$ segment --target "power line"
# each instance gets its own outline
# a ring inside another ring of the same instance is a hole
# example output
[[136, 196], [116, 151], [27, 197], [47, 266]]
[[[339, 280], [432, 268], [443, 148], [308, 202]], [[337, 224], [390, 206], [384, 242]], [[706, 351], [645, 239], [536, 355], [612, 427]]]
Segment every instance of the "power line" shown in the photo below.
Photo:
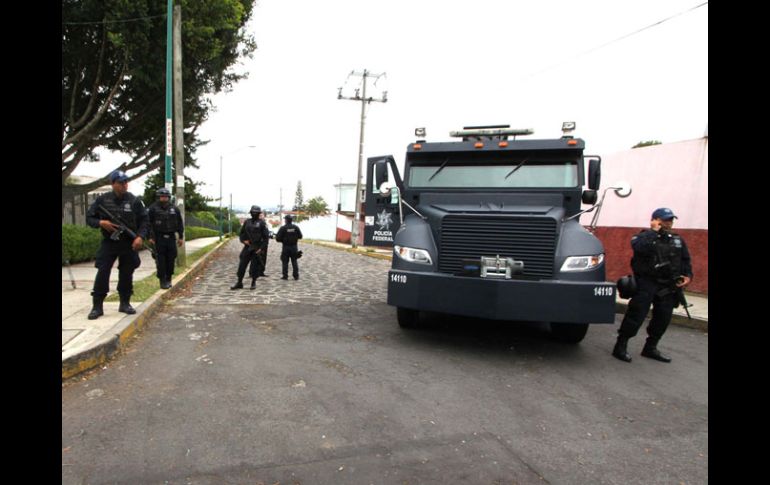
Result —
[[133, 18], [120, 20], [104, 20], [100, 21], [80, 22], [63, 22], [62, 25], [91, 25], [96, 24], [119, 23], [130, 22], [135, 21], [156, 18], [163, 17], [164, 19], [167, 15], [165, 13], [159, 15], [140, 17]]
[[608, 46], [651, 28], [659, 25], [674, 18], [690, 12], [708, 4], [708, 0], [698, 5], [668, 17], [632, 32], [605, 43], [572, 56], [569, 59], [550, 66], [524, 77], [527, 78], [532, 77], [572, 61], [587, 54]]

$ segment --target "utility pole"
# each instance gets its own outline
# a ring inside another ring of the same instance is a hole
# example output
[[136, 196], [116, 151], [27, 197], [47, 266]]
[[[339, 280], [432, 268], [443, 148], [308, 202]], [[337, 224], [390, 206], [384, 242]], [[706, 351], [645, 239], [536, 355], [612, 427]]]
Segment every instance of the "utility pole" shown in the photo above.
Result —
[[166, 131], [165, 136], [166, 140], [164, 186], [171, 192], [173, 189], [172, 177], [171, 173], [172, 169], [173, 134], [172, 125], [172, 85], [173, 81], [172, 76], [172, 44], [173, 4], [173, 0], [167, 0], [167, 28], [166, 51], [166, 96], [165, 103]]
[[[182, 218], [183, 225], [185, 220], [184, 197], [184, 155], [183, 122], [182, 77], [181, 15], [181, 5], [174, 5], [173, 32], [173, 62], [174, 72], [173, 76], [174, 140], [174, 158], [176, 170], [176, 206]], [[176, 261], [177, 268], [186, 266], [186, 253], [184, 240], [178, 251]]]
[[387, 73], [373, 74], [365, 69], [362, 73], [353, 71], [348, 75], [361, 76], [363, 85], [361, 95], [359, 95], [359, 89], [355, 89], [355, 97], [342, 96], [342, 86], [338, 90], [338, 99], [361, 101], [360, 131], [359, 152], [357, 172], [355, 202], [355, 214], [351, 234], [351, 241], [353, 249], [358, 247], [358, 240], [360, 217], [361, 193], [361, 181], [363, 157], [364, 132], [365, 122], [365, 105], [374, 101], [387, 103], [387, 91], [383, 91], [381, 99], [366, 98], [367, 77], [373, 77], [378, 79]]

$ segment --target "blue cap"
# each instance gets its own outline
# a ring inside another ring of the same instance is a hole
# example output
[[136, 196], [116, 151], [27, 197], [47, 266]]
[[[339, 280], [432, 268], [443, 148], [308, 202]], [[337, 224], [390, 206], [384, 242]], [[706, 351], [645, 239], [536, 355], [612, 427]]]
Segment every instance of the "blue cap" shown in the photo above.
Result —
[[128, 177], [125, 172], [124, 172], [120, 170], [116, 170], [111, 173], [109, 177], [111, 183], [120, 182], [126, 182], [128, 181]]
[[652, 219], [670, 220], [678, 217], [674, 215], [672, 210], [668, 208], [657, 208], [652, 214], [651, 220]]

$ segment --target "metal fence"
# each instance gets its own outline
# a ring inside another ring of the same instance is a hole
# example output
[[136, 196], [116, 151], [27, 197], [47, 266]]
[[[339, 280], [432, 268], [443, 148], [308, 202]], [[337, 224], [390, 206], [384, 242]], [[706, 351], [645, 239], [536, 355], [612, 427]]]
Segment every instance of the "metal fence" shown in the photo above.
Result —
[[[209, 221], [202, 220], [196, 217], [191, 213], [185, 213], [185, 227], [193, 227], [191, 226], [199, 227], [203, 227], [219, 231], [219, 227], [217, 223], [212, 223]], [[225, 229], [227, 226], [227, 222], [225, 219], [224, 223]]]
[[68, 199], [63, 201], [62, 224], [70, 224], [86, 226], [86, 212], [93, 201], [101, 194], [91, 192], [93, 193], [75, 195]]

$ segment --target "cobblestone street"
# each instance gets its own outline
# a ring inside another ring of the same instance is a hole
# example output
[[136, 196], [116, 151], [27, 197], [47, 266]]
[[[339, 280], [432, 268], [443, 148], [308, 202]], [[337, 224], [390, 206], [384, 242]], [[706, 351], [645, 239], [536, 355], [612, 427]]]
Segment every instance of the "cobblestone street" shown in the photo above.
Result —
[[281, 244], [271, 241], [268, 251], [266, 273], [269, 277], [257, 279], [257, 289], [249, 291], [250, 279], [247, 271], [244, 280], [245, 289], [229, 290], [237, 279], [238, 258], [242, 245], [236, 238], [220, 250], [206, 270], [207, 277], [197, 281], [186, 298], [184, 304], [273, 304], [302, 303], [319, 305], [340, 302], [386, 302], [387, 274], [390, 265], [389, 261], [357, 255], [321, 246], [299, 243], [304, 256], [298, 260], [300, 279], [296, 281], [291, 278], [291, 263], [289, 263], [289, 280], [281, 280]]

